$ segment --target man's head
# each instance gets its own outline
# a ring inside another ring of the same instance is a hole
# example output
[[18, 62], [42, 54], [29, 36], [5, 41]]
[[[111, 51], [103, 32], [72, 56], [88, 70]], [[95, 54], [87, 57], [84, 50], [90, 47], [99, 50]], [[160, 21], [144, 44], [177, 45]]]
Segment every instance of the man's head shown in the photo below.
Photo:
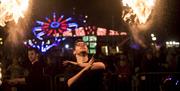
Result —
[[38, 49], [33, 48], [29, 48], [28, 51], [28, 57], [30, 62], [32, 63], [36, 61], [38, 61], [39, 55], [38, 51], [36, 50]]
[[86, 43], [82, 41], [84, 40], [81, 39], [77, 39], [75, 42], [74, 46], [74, 50], [73, 54], [76, 55], [87, 55], [88, 53], [88, 48]]

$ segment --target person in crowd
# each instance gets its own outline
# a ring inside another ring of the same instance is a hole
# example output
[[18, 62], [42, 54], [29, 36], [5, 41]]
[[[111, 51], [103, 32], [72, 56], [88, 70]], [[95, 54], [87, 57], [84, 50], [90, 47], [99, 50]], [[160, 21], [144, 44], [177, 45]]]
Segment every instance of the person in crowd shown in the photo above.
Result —
[[118, 83], [117, 81], [118, 85], [118, 90], [127, 91], [131, 91], [131, 76], [132, 72], [130, 66], [127, 56], [124, 54], [120, 54], [122, 55], [117, 55], [117, 59], [116, 60], [117, 62], [116, 69], [117, 76], [118, 80], [117, 78]]
[[63, 65], [67, 65], [66, 67], [67, 77], [66, 75], [66, 80], [67, 86], [70, 91], [102, 91], [103, 89], [103, 71], [105, 70], [105, 66], [103, 62], [100, 61], [95, 59], [93, 56], [89, 58], [88, 55], [88, 48], [85, 42], [84, 42], [80, 39], [78, 39], [75, 41], [73, 53], [76, 61], [64, 61]]
[[166, 61], [168, 66], [167, 65], [168, 69], [167, 71], [172, 72], [176, 72], [177, 70], [177, 62], [176, 58], [177, 52], [176, 54], [175, 48], [170, 48], [172, 49], [169, 49], [166, 57]]
[[40, 56], [38, 50], [37, 50], [34, 48], [29, 48], [28, 51], [28, 58], [31, 64], [29, 67], [30, 67], [29, 70], [27, 77], [19, 78], [12, 79], [7, 82], [12, 85], [22, 84], [26, 84], [27, 86], [27, 87], [26, 91], [48, 91], [48, 89], [46, 89], [47, 85], [45, 83], [43, 76], [44, 65], [42, 61], [39, 56]]
[[[8, 66], [6, 73], [7, 76], [9, 76], [8, 79], [22, 78], [28, 75], [26, 74], [28, 73], [26, 69], [23, 67], [22, 66], [20, 63], [21, 60], [19, 59], [21, 58], [13, 57], [12, 64]], [[17, 85], [15, 86], [14, 86], [10, 89], [13, 91], [26, 91], [24, 89], [24, 85]]]
[[153, 53], [151, 49], [147, 49], [149, 50], [146, 50], [141, 61], [141, 64], [140, 69], [141, 75], [139, 75], [140, 77], [140, 84], [141, 84], [139, 88], [140, 90], [141, 91], [159, 91], [159, 86], [158, 86], [160, 78], [158, 78], [160, 77], [154, 74], [150, 74], [153, 72], [158, 72], [160, 69], [158, 64], [158, 60], [155, 59], [153, 55]]

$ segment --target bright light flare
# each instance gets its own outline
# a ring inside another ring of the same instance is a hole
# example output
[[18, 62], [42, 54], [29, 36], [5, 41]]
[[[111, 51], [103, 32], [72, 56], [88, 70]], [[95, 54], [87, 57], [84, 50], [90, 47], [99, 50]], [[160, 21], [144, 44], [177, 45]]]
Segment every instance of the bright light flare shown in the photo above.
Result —
[[15, 23], [18, 23], [19, 18], [22, 17], [23, 19], [25, 11], [28, 9], [29, 1], [30, 0], [0, 0], [0, 26], [4, 27], [6, 24], [6, 22], [11, 21], [13, 21], [14, 19]]
[[122, 17], [125, 22], [127, 22], [131, 24], [133, 23], [134, 25], [134, 23], [137, 24], [145, 24], [148, 20], [151, 14], [156, 2], [156, 0], [122, 0], [123, 6], [126, 8], [123, 10]]

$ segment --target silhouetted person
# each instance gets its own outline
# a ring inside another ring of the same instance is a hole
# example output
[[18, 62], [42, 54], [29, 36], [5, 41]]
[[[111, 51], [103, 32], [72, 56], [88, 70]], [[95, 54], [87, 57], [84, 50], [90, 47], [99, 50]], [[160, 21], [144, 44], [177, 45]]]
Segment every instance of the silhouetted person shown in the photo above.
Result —
[[116, 60], [117, 62], [118, 60], [116, 67], [117, 78], [119, 79], [117, 79], [118, 83], [117, 81], [118, 85], [118, 91], [120, 90], [123, 91], [131, 91], [131, 70], [129, 62], [127, 56], [124, 54], [120, 55], [116, 55], [118, 56]]
[[[160, 80], [158, 76], [159, 75], [153, 74], [150, 73], [152, 72], [157, 72], [159, 71], [158, 60], [154, 60], [156, 59], [154, 58], [152, 50], [147, 50], [144, 54], [143, 59], [141, 61], [141, 65], [140, 70], [142, 73], [140, 76], [140, 82], [141, 86], [140, 87], [140, 91], [159, 91], [159, 85], [158, 87], [159, 81]], [[148, 73], [150, 74], [147, 74]]]
[[33, 48], [29, 48], [28, 51], [28, 58], [31, 63], [29, 70], [28, 76], [24, 78], [17, 78], [10, 80], [9, 79], [9, 84], [15, 85], [16, 84], [27, 84], [27, 91], [47, 91], [49, 90], [45, 88], [47, 87], [44, 82], [43, 72], [44, 68], [44, 64], [43, 64], [42, 60], [40, 60], [39, 56], [40, 56], [38, 51], [37, 50]]

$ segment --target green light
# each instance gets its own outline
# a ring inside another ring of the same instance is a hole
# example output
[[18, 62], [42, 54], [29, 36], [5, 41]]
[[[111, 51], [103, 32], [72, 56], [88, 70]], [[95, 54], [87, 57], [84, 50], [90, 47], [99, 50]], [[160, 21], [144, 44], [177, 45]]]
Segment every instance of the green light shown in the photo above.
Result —
[[97, 43], [93, 42], [90, 42], [90, 43], [89, 47], [92, 48], [96, 48]]
[[95, 36], [89, 36], [89, 41], [97, 41], [97, 37]]
[[84, 36], [83, 39], [84, 43], [85, 42], [89, 41], [89, 37], [88, 36]]
[[96, 53], [96, 49], [90, 49], [89, 52], [91, 54], [95, 54]]

